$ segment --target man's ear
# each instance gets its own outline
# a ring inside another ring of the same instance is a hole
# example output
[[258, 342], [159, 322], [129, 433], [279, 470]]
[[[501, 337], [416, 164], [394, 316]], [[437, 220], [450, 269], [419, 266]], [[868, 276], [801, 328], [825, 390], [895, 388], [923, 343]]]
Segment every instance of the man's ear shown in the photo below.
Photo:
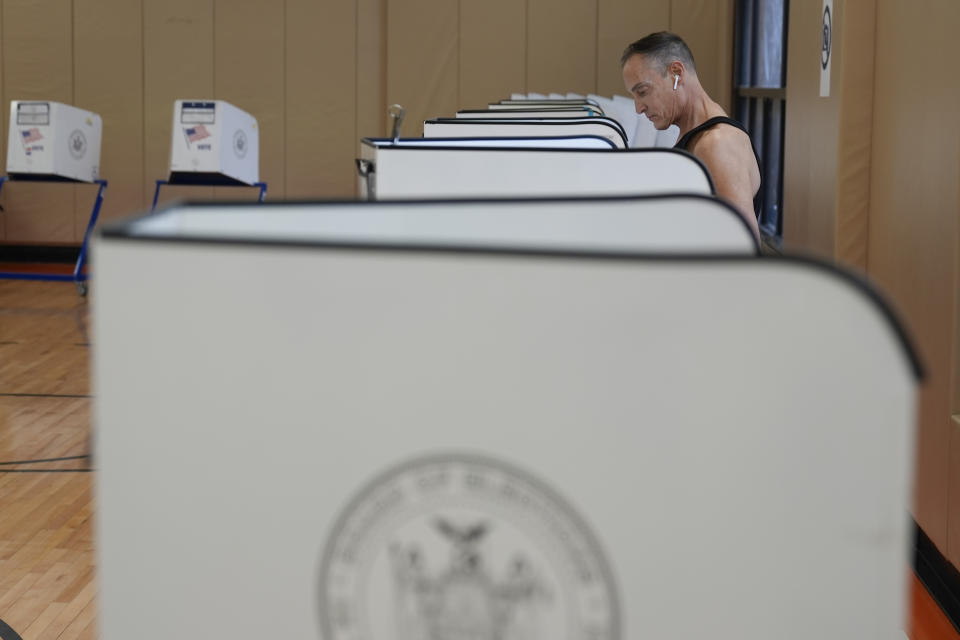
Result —
[[675, 75], [679, 75], [681, 80], [684, 78], [685, 68], [682, 62], [678, 61], [674, 61], [669, 64], [667, 69], [669, 78], [670, 77], [671, 81]]

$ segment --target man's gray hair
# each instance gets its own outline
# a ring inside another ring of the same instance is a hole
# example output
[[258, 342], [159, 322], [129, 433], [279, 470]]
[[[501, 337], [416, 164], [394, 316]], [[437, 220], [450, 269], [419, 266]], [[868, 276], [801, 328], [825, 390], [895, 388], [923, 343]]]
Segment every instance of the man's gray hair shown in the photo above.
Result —
[[621, 68], [633, 56], [638, 54], [646, 56], [653, 61], [661, 74], [665, 74], [669, 64], [674, 61], [680, 61], [691, 71], [696, 73], [693, 56], [688, 46], [678, 35], [665, 31], [661, 31], [649, 35], [629, 45], [625, 50], [621, 58]]

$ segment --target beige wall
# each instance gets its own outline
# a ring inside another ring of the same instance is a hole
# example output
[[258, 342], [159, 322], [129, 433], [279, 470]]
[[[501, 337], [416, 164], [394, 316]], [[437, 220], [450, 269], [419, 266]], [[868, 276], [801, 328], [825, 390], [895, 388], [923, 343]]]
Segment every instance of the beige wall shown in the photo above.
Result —
[[959, 392], [957, 379], [960, 325], [958, 310], [960, 242], [960, 120], [960, 79], [954, 74], [929, 74], [938, 62], [960, 58], [960, 2], [940, 0], [905, 3], [900, 0], [835, 0], [834, 55], [830, 98], [819, 98], [820, 2], [791, 2], [787, 86], [787, 118], [784, 199], [784, 245], [789, 249], [819, 254], [864, 272], [883, 291], [903, 319], [926, 366], [928, 376], [919, 396], [914, 516], [926, 533], [954, 564], [960, 567], [960, 426], [950, 415], [957, 412]]
[[[623, 93], [617, 59], [627, 43], [655, 30], [673, 29], [686, 38], [694, 51], [704, 85], [723, 105], [730, 105], [732, 57], [732, 0], [287, 0], [0, 0], [0, 101], [5, 135], [11, 99], [50, 99], [99, 112], [105, 122], [100, 174], [110, 182], [101, 217], [106, 221], [144, 210], [150, 204], [156, 179], [166, 177], [174, 99], [225, 99], [252, 113], [260, 121], [260, 177], [269, 183], [268, 199], [350, 198], [355, 194], [354, 164], [359, 138], [387, 134], [386, 104], [401, 103], [407, 110], [403, 135], [421, 135], [424, 118], [453, 114], [459, 108], [480, 108], [515, 91]], [[94, 186], [6, 184], [0, 197], [6, 211], [0, 214], [0, 242], [73, 245], [81, 239], [95, 193]], [[176, 198], [255, 198], [253, 189], [165, 186], [160, 202]]]

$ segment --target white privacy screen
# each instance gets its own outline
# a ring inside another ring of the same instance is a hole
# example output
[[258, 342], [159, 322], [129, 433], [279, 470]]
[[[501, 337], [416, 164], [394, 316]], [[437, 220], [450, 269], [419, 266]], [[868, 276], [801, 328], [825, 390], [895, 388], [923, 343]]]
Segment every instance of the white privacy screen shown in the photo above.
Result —
[[583, 108], [569, 108], [565, 109], [541, 109], [505, 110], [462, 110], [457, 112], [456, 118], [475, 119], [492, 119], [511, 118], [515, 119], [532, 118], [580, 118], [597, 116], [602, 115], [596, 110]]
[[507, 119], [489, 119], [485, 120], [463, 119], [427, 120], [424, 124], [424, 137], [549, 137], [579, 135], [592, 135], [608, 138], [620, 148], [626, 148], [627, 140], [621, 126], [607, 118], [595, 117], [591, 118], [553, 120]]
[[597, 136], [584, 136], [509, 138], [401, 138], [395, 141], [388, 138], [367, 138], [362, 141], [377, 147], [387, 147], [391, 146], [412, 147], [503, 148], [555, 148], [578, 149], [616, 149], [616, 145], [608, 139]]
[[105, 640], [193, 638], [286, 638], [398, 640], [423, 637], [503, 637], [620, 640], [639, 638], [711, 638], [719, 640], [900, 639], [904, 616], [916, 375], [896, 324], [864, 289], [825, 266], [785, 259], [727, 258], [658, 259], [605, 254], [384, 246], [314, 246], [140, 233], [127, 226], [97, 237], [94, 323], [99, 635]]
[[362, 203], [358, 202], [215, 206], [180, 206], [143, 219], [131, 228], [132, 235], [195, 239], [264, 240], [292, 243], [307, 242], [349, 244], [372, 242], [434, 246], [497, 247], [536, 250], [586, 250], [622, 252], [755, 254], [757, 247], [748, 227], [731, 207], [713, 198], [698, 196], [644, 197], [560, 200], [501, 200]]
[[361, 148], [361, 164], [366, 161], [361, 178], [361, 196], [369, 199], [522, 196], [534, 197], [682, 193], [711, 194], [713, 189], [709, 175], [701, 163], [688, 153], [664, 149], [619, 151], [551, 149], [517, 149], [380, 147], [364, 144]]

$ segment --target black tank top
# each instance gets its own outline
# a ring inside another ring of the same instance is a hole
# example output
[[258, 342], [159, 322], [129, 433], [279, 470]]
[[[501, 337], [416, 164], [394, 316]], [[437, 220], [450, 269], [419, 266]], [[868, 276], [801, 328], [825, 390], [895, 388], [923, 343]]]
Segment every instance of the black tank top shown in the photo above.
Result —
[[[693, 138], [700, 133], [713, 127], [719, 124], [728, 124], [744, 132], [750, 137], [749, 133], [741, 123], [731, 118], [724, 116], [718, 116], [709, 119], [701, 124], [695, 127], [682, 136], [673, 148], [688, 151], [688, 146]], [[754, 198], [755, 211], [758, 207], [762, 192], [759, 188]], [[760, 158], [755, 149], [751, 137], [751, 146], [759, 169], [761, 165]], [[761, 173], [761, 185], [762, 183], [762, 170]]]
[[719, 124], [727, 124], [741, 130], [749, 136], [749, 133], [741, 123], [731, 118], [724, 116], [718, 116], [709, 119], [701, 124], [695, 127], [682, 136], [675, 145], [674, 148], [687, 150], [691, 140], [700, 133]]

